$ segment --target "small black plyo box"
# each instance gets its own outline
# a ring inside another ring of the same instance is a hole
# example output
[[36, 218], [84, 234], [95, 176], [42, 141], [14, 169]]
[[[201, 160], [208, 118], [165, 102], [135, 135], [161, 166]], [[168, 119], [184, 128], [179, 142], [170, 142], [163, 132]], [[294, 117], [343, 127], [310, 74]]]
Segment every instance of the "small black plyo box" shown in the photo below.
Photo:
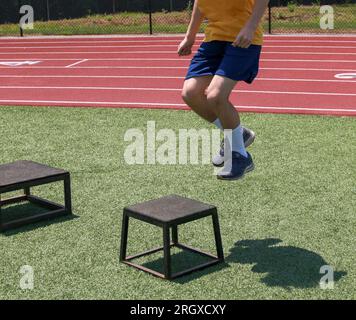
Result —
[[[124, 208], [123, 213], [120, 256], [120, 261], [134, 267], [164, 279], [173, 279], [187, 274], [216, 264], [224, 261], [224, 257], [221, 238], [217, 209], [215, 206], [209, 205], [201, 202], [176, 195], [170, 195], [156, 200], [152, 200]], [[216, 256], [182, 244], [178, 240], [178, 225], [190, 222], [208, 216], [212, 216], [217, 254]], [[142, 253], [126, 257], [129, 219], [131, 217], [163, 228], [163, 247], [156, 248]], [[208, 262], [204, 263], [184, 271], [172, 274], [171, 269], [171, 256], [170, 249], [174, 246], [184, 250], [187, 250], [212, 259]], [[164, 251], [164, 274], [137, 264], [131, 261], [137, 258], [160, 251]], [[172, 229], [172, 242], [170, 235]]]
[[[0, 232], [30, 224], [36, 222], [69, 214], [72, 214], [71, 193], [70, 176], [69, 172], [64, 170], [50, 167], [45, 165], [30, 161], [19, 161], [11, 163], [0, 165]], [[9, 221], [5, 223], [2, 219], [1, 208], [3, 206], [15, 203], [23, 202], [28, 201], [46, 208], [50, 211], [43, 213]], [[32, 196], [30, 188], [36, 186], [52, 183], [63, 180], [64, 184], [65, 206], [61, 205], [33, 195]], [[19, 190], [23, 190], [24, 194], [20, 196], [5, 199], [1, 200], [1, 194]]]

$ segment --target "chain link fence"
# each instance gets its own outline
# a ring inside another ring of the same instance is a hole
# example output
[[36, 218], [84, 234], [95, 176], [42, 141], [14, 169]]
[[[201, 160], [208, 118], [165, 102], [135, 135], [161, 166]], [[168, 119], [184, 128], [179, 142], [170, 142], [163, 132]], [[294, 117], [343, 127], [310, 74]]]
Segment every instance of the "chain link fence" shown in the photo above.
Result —
[[356, 5], [354, 0], [271, 0], [270, 6], [271, 32], [274, 33], [356, 33]]
[[[194, 1], [190, 0], [7, 0], [0, 2], [0, 36], [29, 35], [77, 35], [100, 34], [137, 34], [170, 33], [184, 33], [189, 22]], [[264, 26], [266, 33], [356, 33], [356, 5], [353, 0], [271, 0], [270, 7], [263, 19]], [[31, 19], [31, 12], [23, 5], [33, 7], [34, 21], [33, 28], [27, 28]], [[19, 22], [22, 17], [25, 26], [20, 31]], [[204, 23], [200, 31], [204, 31]]]

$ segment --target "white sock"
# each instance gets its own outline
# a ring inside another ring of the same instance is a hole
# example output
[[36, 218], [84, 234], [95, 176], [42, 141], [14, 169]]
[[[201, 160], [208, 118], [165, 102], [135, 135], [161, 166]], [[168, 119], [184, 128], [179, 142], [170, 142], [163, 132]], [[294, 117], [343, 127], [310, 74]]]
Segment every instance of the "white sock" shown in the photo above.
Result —
[[242, 156], [247, 157], [247, 153], [244, 145], [243, 134], [243, 129], [241, 125], [239, 125], [239, 126], [232, 130], [232, 143], [231, 141], [232, 151], [234, 151], [240, 153]]
[[213, 124], [221, 130], [223, 130], [223, 127], [218, 117], [213, 123]]

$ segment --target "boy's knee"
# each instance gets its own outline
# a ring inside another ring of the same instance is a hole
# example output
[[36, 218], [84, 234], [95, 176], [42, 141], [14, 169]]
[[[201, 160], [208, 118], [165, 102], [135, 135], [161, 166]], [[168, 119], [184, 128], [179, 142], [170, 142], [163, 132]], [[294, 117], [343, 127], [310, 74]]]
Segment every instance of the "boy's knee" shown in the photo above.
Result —
[[207, 100], [209, 105], [213, 107], [218, 108], [225, 105], [228, 101], [228, 98], [223, 95], [217, 90], [209, 90], [207, 93]]
[[189, 105], [190, 103], [194, 103], [194, 101], [198, 100], [201, 98], [202, 92], [193, 87], [184, 87], [182, 91], [182, 99]]
[[188, 104], [191, 98], [191, 93], [189, 89], [187, 88], [183, 88], [182, 92], [181, 93], [182, 99]]

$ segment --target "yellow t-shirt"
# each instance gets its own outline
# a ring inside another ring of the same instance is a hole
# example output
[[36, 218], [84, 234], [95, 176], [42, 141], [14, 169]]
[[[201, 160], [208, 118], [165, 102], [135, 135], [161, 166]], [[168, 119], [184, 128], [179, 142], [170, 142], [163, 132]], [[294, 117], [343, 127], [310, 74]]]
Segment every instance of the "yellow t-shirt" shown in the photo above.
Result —
[[[199, 9], [204, 16], [204, 17], [208, 19], [208, 24], [206, 28], [204, 41], [208, 42], [214, 40], [229, 41], [233, 42], [236, 38], [240, 31], [245, 25], [250, 18], [255, 4], [255, 0], [198, 0], [198, 5]], [[256, 31], [252, 44], [262, 45], [263, 41], [263, 29], [261, 23]]]

